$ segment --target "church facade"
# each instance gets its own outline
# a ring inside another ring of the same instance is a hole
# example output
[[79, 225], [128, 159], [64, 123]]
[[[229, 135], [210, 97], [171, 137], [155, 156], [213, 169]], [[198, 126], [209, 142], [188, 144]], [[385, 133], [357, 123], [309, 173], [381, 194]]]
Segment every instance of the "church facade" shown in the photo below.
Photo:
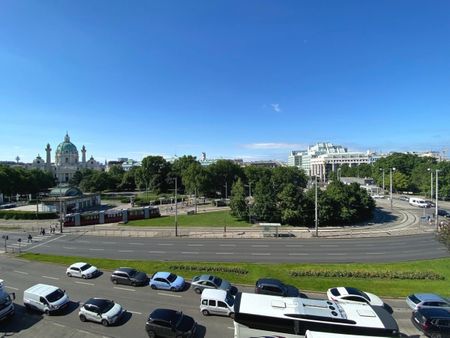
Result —
[[104, 166], [95, 160], [92, 156], [86, 161], [86, 149], [84, 144], [81, 149], [81, 160], [80, 162], [78, 148], [71, 142], [68, 134], [66, 133], [64, 141], [57, 146], [55, 156], [55, 161], [51, 163], [51, 153], [52, 149], [49, 143], [45, 148], [46, 154], [46, 159], [44, 160], [38, 155], [31, 165], [32, 168], [46, 170], [52, 173], [56, 180], [60, 183], [67, 183], [74, 175], [77, 170], [85, 169], [104, 170]]

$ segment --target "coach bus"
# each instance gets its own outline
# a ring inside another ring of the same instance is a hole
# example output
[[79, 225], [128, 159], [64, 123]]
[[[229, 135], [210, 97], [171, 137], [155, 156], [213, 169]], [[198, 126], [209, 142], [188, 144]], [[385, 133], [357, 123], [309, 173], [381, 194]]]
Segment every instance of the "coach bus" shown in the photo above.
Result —
[[234, 338], [252, 338], [256, 337], [273, 338], [277, 337], [292, 338], [305, 337], [307, 331], [331, 333], [344, 335], [386, 337], [399, 337], [399, 328], [394, 318], [384, 308], [363, 303], [337, 303], [329, 300], [309, 299], [294, 297], [285, 297], [245, 293], [238, 293], [235, 299], [234, 310]]

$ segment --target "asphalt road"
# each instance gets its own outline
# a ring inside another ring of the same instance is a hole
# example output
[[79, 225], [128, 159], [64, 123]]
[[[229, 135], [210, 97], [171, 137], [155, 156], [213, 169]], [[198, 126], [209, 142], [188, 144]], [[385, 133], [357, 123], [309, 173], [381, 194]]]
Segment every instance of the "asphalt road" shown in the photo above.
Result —
[[160, 238], [100, 237], [84, 235], [63, 234], [36, 238], [40, 242], [26, 243], [26, 235], [20, 234], [10, 234], [10, 241], [15, 242], [14, 247], [18, 252], [16, 237], [20, 236], [24, 237], [21, 247], [21, 251], [73, 256], [77, 255], [89, 257], [106, 257], [116, 259], [139, 259], [183, 261], [262, 262], [272, 263], [317, 262], [335, 263], [344, 262], [389, 262], [448, 257], [448, 252], [445, 246], [436, 240], [433, 234], [426, 234], [406, 236], [343, 239], [312, 238], [308, 239], [288, 238], [248, 239], [230, 239]]
[[[199, 311], [199, 296], [191, 290], [176, 293], [153, 290], [148, 287], [142, 287], [114, 286], [109, 279], [110, 273], [106, 271], [96, 279], [86, 280], [65, 277], [65, 267], [56, 265], [25, 261], [5, 255], [0, 255], [0, 277], [5, 280], [6, 289], [10, 292], [16, 292], [16, 314], [10, 321], [0, 322], [0, 331], [4, 336], [56, 338], [65, 337], [79, 338], [77, 337], [146, 337], [145, 328], [146, 317], [154, 308], [162, 307], [178, 309], [194, 317], [201, 327], [196, 338], [207, 337], [233, 337], [233, 323], [230, 318], [214, 316], [203, 317]], [[29, 313], [24, 310], [22, 300], [23, 290], [37, 283], [45, 283], [59, 286], [67, 291], [72, 302], [67, 311], [59, 315], [47, 316], [36, 313]], [[103, 297], [111, 299], [122, 305], [128, 312], [117, 326], [107, 327], [94, 323], [82, 323], [78, 318], [78, 305], [91, 297]], [[404, 299], [384, 299], [394, 309], [394, 317], [397, 321], [402, 333], [411, 337], [421, 337], [410, 321], [411, 312], [406, 306]], [[241, 291], [251, 291], [251, 287], [238, 286]], [[324, 298], [325, 294], [308, 294], [312, 297]]]

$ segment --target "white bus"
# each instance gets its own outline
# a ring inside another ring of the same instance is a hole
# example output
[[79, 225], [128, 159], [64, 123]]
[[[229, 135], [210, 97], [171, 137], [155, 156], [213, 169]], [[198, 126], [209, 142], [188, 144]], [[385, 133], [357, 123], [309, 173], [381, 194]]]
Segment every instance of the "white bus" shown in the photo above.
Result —
[[266, 295], [246, 293], [238, 293], [235, 299], [234, 310], [234, 338], [292, 338], [305, 337], [307, 330], [318, 332], [333, 333], [347, 335], [386, 337], [399, 337], [399, 330], [396, 321], [384, 308], [363, 303], [338, 303], [327, 300], [272, 296]]

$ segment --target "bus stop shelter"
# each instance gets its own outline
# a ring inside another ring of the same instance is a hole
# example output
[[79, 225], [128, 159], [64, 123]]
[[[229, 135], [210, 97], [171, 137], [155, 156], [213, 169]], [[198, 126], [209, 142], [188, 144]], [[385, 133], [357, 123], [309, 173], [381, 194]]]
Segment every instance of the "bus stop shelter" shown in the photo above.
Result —
[[259, 224], [262, 228], [263, 233], [263, 237], [278, 237], [278, 230], [281, 225], [280, 223], [259, 223]]

